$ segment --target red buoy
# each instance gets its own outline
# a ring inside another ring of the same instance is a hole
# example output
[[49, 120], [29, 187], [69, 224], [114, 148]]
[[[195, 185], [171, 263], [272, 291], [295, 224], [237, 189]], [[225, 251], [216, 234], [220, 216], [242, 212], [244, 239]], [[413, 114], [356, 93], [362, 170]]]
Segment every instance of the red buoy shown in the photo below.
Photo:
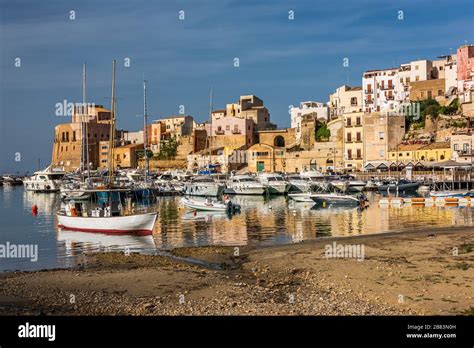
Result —
[[33, 216], [37, 216], [38, 210], [38, 209], [37, 205], [33, 205], [32, 208], [32, 214]]

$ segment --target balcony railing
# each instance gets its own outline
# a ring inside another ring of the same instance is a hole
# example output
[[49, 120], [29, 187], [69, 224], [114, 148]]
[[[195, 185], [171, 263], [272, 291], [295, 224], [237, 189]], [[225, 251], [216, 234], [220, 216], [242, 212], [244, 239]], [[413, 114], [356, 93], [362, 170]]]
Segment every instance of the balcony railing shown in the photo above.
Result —
[[223, 130], [215, 130], [215, 134], [218, 135], [222, 135], [226, 132]]
[[364, 90], [364, 93], [367, 94], [373, 94], [374, 91], [372, 90]]
[[365, 100], [365, 103], [368, 104], [373, 104], [373, 100]]
[[362, 124], [361, 123], [357, 123], [353, 126], [358, 127], [362, 127]]
[[241, 134], [241, 131], [237, 129], [233, 129], [235, 130], [232, 130], [232, 134]]
[[386, 99], [389, 100], [394, 100], [394, 96], [393, 95], [391, 96], [386, 96]]

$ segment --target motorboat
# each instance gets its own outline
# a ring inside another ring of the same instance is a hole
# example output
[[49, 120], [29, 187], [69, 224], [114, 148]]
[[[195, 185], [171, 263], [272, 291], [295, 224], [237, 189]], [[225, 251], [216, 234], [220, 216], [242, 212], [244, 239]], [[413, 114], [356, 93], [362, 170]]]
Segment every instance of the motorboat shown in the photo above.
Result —
[[240, 205], [234, 204], [229, 200], [223, 203], [209, 199], [203, 200], [194, 200], [186, 197], [181, 198], [181, 203], [190, 209], [197, 210], [207, 211], [224, 212], [232, 213], [240, 210]]
[[225, 189], [225, 185], [214, 180], [211, 176], [207, 175], [200, 175], [200, 176], [193, 177], [189, 183], [185, 184], [183, 191], [185, 195], [196, 196], [206, 196], [204, 197], [210, 196], [215, 197], [221, 195]]
[[383, 182], [377, 187], [379, 192], [394, 192], [413, 191], [417, 190], [420, 185], [420, 183], [416, 182], [411, 182], [404, 179], [402, 179], [398, 181]]
[[290, 193], [289, 192], [288, 197], [292, 199], [293, 201], [298, 202], [314, 203], [314, 202], [311, 196], [312, 196], [312, 193], [310, 192], [304, 192], [302, 193]]
[[266, 187], [269, 194], [283, 194], [287, 193], [291, 186], [288, 181], [286, 181], [284, 177], [280, 174], [274, 173], [262, 173], [258, 175], [258, 180]]
[[153, 230], [157, 217], [157, 213], [150, 213], [126, 215], [114, 215], [110, 213], [109, 207], [104, 209], [96, 208], [89, 213], [82, 210], [82, 204], [71, 201], [65, 206], [64, 210], [57, 213], [58, 223], [58, 227], [65, 230], [88, 232], [95, 232], [115, 234], [124, 234], [131, 233], [137, 235], [149, 235]]
[[266, 187], [252, 176], [245, 174], [241, 175], [236, 175], [230, 178], [227, 182], [227, 187], [223, 192], [227, 194], [250, 195], [263, 195], [266, 191]]
[[289, 174], [291, 175], [287, 175], [287, 180], [291, 186], [289, 190], [289, 192], [299, 193], [303, 193], [307, 192], [312, 191], [313, 187], [313, 184], [308, 180], [306, 180], [298, 174]]
[[318, 204], [325, 204], [329, 205], [334, 204], [354, 204], [361, 205], [366, 203], [367, 199], [364, 194], [354, 195], [339, 193], [314, 193], [310, 195], [310, 196], [313, 201]]
[[61, 187], [60, 190], [60, 194], [62, 199], [67, 201], [68, 200], [87, 200], [91, 198], [91, 192], [80, 188], [73, 188]]
[[341, 180], [336, 180], [331, 182], [332, 185], [337, 188], [343, 192], [362, 192], [366, 186], [368, 184], [364, 181], [352, 179], [345, 180], [343, 179], [339, 179]]
[[311, 189], [314, 190], [316, 189], [321, 190], [327, 190], [330, 185], [327, 181], [325, 175], [322, 173], [316, 170], [308, 170], [306, 171], [301, 171], [300, 173], [300, 177], [311, 185]]
[[472, 196], [471, 192], [465, 191], [430, 191], [430, 197], [435, 198], [455, 198], [468, 197], [472, 197]]
[[66, 173], [62, 170], [56, 170], [49, 166], [44, 170], [35, 172], [34, 175], [23, 181], [26, 190], [41, 193], [52, 193], [60, 191], [61, 180]]
[[16, 176], [12, 175], [5, 175], [2, 177], [2, 181], [1, 180], [0, 182], [0, 186], [2, 186], [2, 182], [3, 182], [3, 185], [8, 186], [18, 186], [23, 184], [23, 180], [20, 178]]

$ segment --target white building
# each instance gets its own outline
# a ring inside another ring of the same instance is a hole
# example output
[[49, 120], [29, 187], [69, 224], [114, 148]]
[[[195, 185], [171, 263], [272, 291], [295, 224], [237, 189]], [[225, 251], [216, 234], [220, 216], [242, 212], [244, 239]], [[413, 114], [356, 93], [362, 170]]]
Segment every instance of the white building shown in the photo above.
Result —
[[381, 111], [395, 111], [399, 109], [400, 104], [410, 100], [410, 82], [423, 81], [436, 78], [433, 74], [433, 62], [429, 60], [417, 60], [401, 65], [397, 68], [392, 68], [366, 71], [363, 75], [362, 82], [364, 95], [363, 100], [363, 108], [366, 113]]
[[457, 54], [443, 56], [437, 57], [441, 59], [433, 60], [433, 72], [436, 78], [445, 79], [445, 87], [446, 95], [449, 96], [454, 93], [458, 85], [457, 80]]
[[363, 96], [362, 87], [353, 87], [344, 85], [338, 88], [337, 88], [335, 92], [329, 95], [330, 117], [332, 119], [341, 116], [345, 113], [361, 112], [363, 105]]
[[366, 71], [363, 75], [362, 81], [363, 95], [363, 110], [367, 113], [396, 110], [398, 109], [400, 104], [405, 98], [404, 88], [398, 76], [398, 68], [390, 68], [388, 69], [374, 70]]
[[296, 128], [296, 140], [299, 140], [301, 137], [301, 122], [304, 115], [312, 114], [313, 113], [317, 119], [322, 119], [327, 121], [329, 117], [329, 107], [322, 103], [311, 101], [301, 102], [299, 107], [294, 107], [290, 108], [291, 122], [291, 128]]

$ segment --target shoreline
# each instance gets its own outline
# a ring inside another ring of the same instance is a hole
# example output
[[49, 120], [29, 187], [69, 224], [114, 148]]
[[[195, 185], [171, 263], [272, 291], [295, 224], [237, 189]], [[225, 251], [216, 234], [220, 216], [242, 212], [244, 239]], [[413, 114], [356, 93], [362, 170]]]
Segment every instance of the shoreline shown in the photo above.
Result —
[[[256, 315], [458, 315], [474, 313], [473, 285], [474, 281], [474, 227], [461, 226], [341, 237], [325, 237], [293, 244], [251, 247], [188, 247], [171, 250], [170, 256], [111, 253], [100, 253], [81, 256], [83, 262], [74, 268], [8, 272], [0, 273], [0, 314], [55, 315]], [[325, 258], [325, 246], [333, 242], [346, 245], [354, 242], [364, 246], [365, 253], [362, 263], [354, 258]], [[453, 256], [453, 248], [458, 248], [458, 256]]]

